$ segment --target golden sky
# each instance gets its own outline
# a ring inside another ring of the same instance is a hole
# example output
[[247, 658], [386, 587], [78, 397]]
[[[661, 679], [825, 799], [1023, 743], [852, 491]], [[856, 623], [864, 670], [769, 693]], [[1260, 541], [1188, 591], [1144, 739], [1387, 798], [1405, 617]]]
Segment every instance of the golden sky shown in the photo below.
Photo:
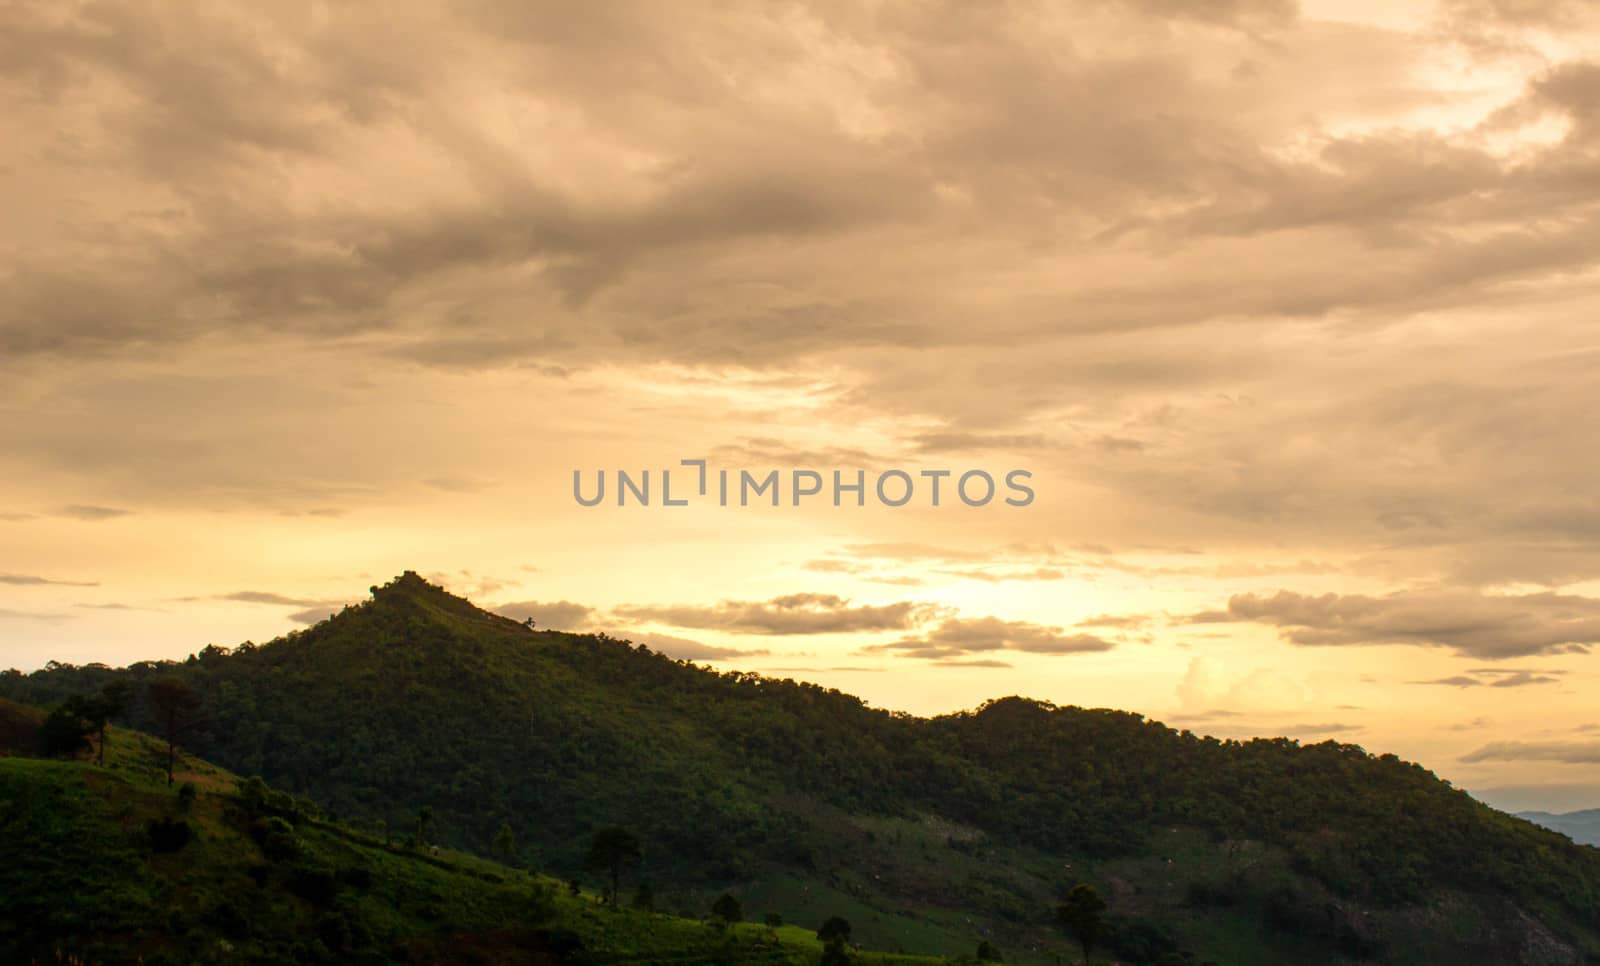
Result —
[[[1600, 806], [1600, 718], [1592, 647], [1600, 641], [1600, 289], [1600, 7], [1582, 0], [1447, 0], [1443, 3], [1125, 0], [1048, 3], [567, 4], [488, 0], [460, 5], [8, 3], [0, 18], [0, 667], [180, 657], [207, 644], [266, 639], [323, 616], [407, 568], [540, 626], [605, 630], [719, 666], [820, 681], [889, 707], [940, 713], [1006, 694], [1135, 710], [1208, 734], [1332, 737], [1411, 757], [1508, 808]], [[659, 471], [694, 457], [736, 471], [1030, 470], [1031, 505], [790, 506], [579, 507], [571, 474]]]

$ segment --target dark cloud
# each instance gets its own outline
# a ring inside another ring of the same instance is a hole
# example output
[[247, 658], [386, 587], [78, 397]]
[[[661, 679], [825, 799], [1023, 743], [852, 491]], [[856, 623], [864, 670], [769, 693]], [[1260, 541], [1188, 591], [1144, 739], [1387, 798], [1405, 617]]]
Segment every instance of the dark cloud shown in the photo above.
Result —
[[775, 598], [764, 602], [724, 601], [712, 607], [688, 606], [652, 606], [636, 605], [617, 607], [612, 611], [616, 616], [684, 627], [772, 635], [816, 634], [909, 629], [935, 618], [943, 611], [937, 605], [907, 601], [878, 605], [855, 605], [848, 599], [834, 595], [815, 593], [799, 593]]
[[1060, 655], [1099, 652], [1114, 649], [1115, 643], [1088, 633], [1068, 633], [1061, 628], [1020, 621], [1008, 621], [993, 617], [970, 619], [950, 618], [924, 634], [889, 643], [867, 646], [864, 651], [888, 653], [936, 661], [963, 660], [965, 655], [998, 651], [1014, 651], [1039, 654]]
[[1226, 610], [1190, 615], [1191, 623], [1252, 622], [1276, 626], [1287, 641], [1306, 646], [1347, 646], [1401, 644], [1445, 647], [1481, 659], [1505, 659], [1531, 655], [1582, 652], [1600, 641], [1600, 599], [1549, 593], [1519, 595], [1493, 595], [1464, 591], [1402, 592], [1383, 597], [1329, 594], [1314, 597], [1282, 590], [1271, 596], [1244, 594], [1231, 598]]

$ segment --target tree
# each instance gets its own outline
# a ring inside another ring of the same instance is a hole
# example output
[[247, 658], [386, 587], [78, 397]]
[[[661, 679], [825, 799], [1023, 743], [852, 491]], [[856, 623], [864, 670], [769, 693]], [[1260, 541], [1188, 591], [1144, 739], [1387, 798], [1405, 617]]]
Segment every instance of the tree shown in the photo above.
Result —
[[37, 738], [42, 754], [51, 757], [63, 757], [74, 759], [90, 746], [86, 736], [92, 731], [91, 725], [78, 716], [68, 703], [53, 709], [47, 717], [37, 733]]
[[88, 723], [97, 736], [97, 764], [104, 765], [109, 720], [125, 711], [132, 696], [132, 686], [121, 679], [107, 683], [98, 694], [74, 696], [65, 705], [79, 717]]
[[991, 962], [998, 963], [1003, 960], [998, 950], [987, 940], [979, 941], [976, 951], [975, 958], [978, 962]]
[[1104, 936], [1106, 903], [1092, 886], [1081, 883], [1071, 888], [1066, 900], [1057, 910], [1058, 921], [1082, 946], [1085, 964], [1089, 963], [1092, 948]]
[[818, 940], [827, 943], [837, 939], [843, 942], [848, 942], [851, 934], [851, 927], [849, 922], [840, 916], [833, 916], [826, 920], [817, 931]]
[[148, 691], [149, 703], [167, 746], [167, 784], [172, 786], [176, 759], [176, 746], [179, 739], [199, 723], [200, 698], [187, 683], [176, 677], [157, 678], [150, 685]]
[[514, 833], [508, 822], [503, 822], [495, 838], [495, 846], [496, 850], [507, 864], [511, 864], [516, 855], [516, 842]]
[[742, 907], [737, 898], [728, 893], [723, 893], [714, 903], [711, 909], [713, 917], [725, 923], [730, 924], [740, 922], [744, 919]]
[[616, 905], [622, 875], [625, 870], [642, 863], [642, 850], [638, 838], [625, 829], [613, 826], [600, 829], [594, 835], [584, 861], [586, 870], [603, 872], [608, 875], [610, 884], [606, 898], [611, 904]]
[[416, 835], [415, 835], [417, 847], [422, 848], [428, 844], [428, 836], [434, 820], [434, 814], [431, 806], [422, 806], [419, 810], [418, 815]]
[[654, 898], [653, 891], [648, 881], [641, 880], [635, 892], [632, 903], [634, 908], [646, 912], [654, 912]]
[[819, 966], [848, 966], [852, 961], [843, 939], [836, 938], [826, 943], [823, 953], [819, 961]]

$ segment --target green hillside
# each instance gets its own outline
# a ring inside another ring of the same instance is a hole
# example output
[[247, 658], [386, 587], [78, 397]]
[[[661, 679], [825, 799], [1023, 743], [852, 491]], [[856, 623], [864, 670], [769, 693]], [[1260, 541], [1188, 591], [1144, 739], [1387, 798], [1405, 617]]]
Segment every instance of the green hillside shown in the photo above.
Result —
[[[1110, 905], [1101, 955], [1132, 963], [1580, 963], [1600, 954], [1600, 852], [1483, 806], [1416, 765], [1332, 742], [1304, 747], [1285, 739], [1237, 742], [1198, 737], [1125, 712], [1062, 708], [1014, 697], [932, 720], [869, 708], [852, 696], [806, 684], [710, 671], [605, 637], [538, 631], [482, 611], [409, 573], [332, 619], [269, 644], [208, 650], [181, 664], [69, 667], [0, 675], [0, 695], [45, 705], [125, 679], [139, 696], [156, 677], [179, 676], [200, 693], [208, 726], [186, 740], [196, 754], [312, 798], [361, 827], [411, 828], [421, 807], [431, 808], [440, 842], [488, 856], [503, 825], [520, 844], [519, 860], [563, 878], [585, 875], [581, 858], [596, 828], [623, 825], [645, 843], [642, 868], [661, 910], [699, 916], [726, 890], [754, 917], [770, 911], [809, 925], [843, 914], [866, 946], [945, 956], [990, 941], [1010, 962], [1080, 962], [1078, 947], [1055, 923], [1055, 910], [1076, 883], [1092, 884]], [[127, 723], [156, 731], [150, 708], [139, 699], [124, 717]]]
[[[816, 963], [825, 948], [809, 930], [741, 924], [732, 928], [625, 908], [612, 909], [554, 879], [451, 851], [406, 845], [333, 822], [311, 803], [186, 758], [176, 786], [167, 786], [160, 743], [136, 733], [118, 732], [103, 768], [86, 762], [0, 757], [0, 960], [7, 963], [400, 962], [429, 963]], [[854, 961], [885, 966], [918, 966], [927, 960], [855, 951]]]

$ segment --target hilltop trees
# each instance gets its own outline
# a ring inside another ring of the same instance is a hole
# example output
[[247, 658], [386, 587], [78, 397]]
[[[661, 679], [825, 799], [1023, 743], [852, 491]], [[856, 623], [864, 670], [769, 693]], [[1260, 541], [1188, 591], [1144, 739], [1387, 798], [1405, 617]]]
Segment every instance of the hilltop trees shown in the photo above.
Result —
[[1057, 910], [1057, 920], [1082, 946], [1085, 964], [1089, 964], [1092, 948], [1104, 937], [1106, 903], [1091, 885], [1080, 883], [1071, 889], [1066, 900]]
[[609, 886], [604, 898], [611, 904], [616, 906], [621, 877], [626, 870], [642, 863], [642, 849], [637, 837], [622, 827], [611, 826], [598, 830], [594, 835], [584, 859], [585, 869], [605, 873], [609, 879]]

